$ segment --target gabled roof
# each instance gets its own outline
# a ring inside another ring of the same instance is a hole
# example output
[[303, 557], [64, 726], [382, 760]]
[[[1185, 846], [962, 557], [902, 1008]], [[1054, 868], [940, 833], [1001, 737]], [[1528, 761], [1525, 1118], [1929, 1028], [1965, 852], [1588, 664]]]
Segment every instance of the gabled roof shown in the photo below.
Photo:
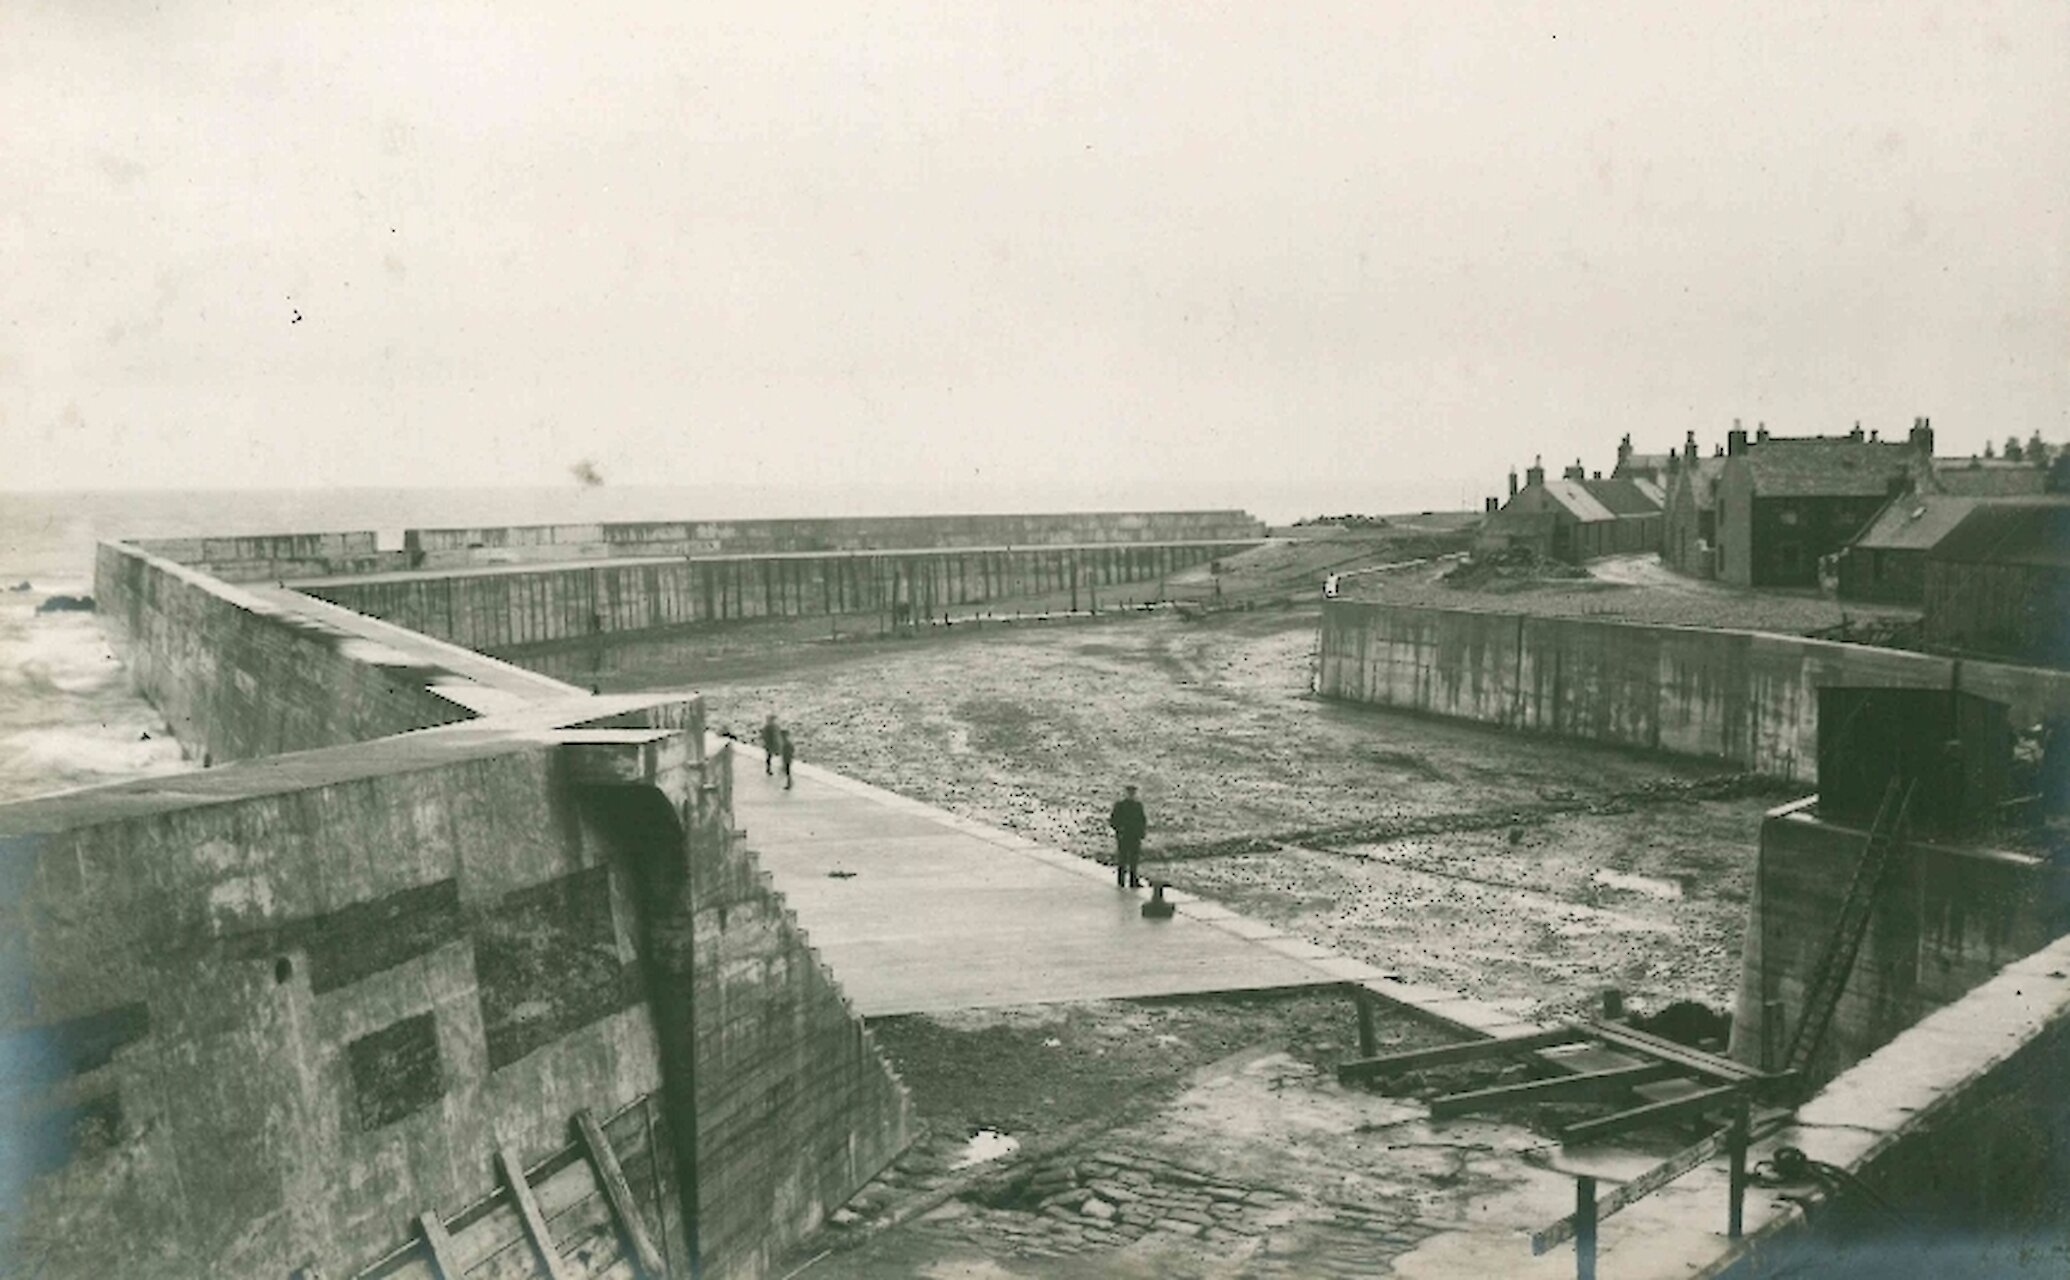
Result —
[[1578, 520], [1588, 522], [1614, 520], [1616, 516], [1590, 493], [1586, 486], [1588, 482], [1559, 479], [1545, 481], [1543, 488], [1549, 498], [1564, 508]]
[[1692, 462], [1686, 461], [1680, 464], [1670, 485], [1671, 490], [1686, 483], [1698, 510], [1712, 509], [1716, 504], [1716, 482], [1723, 473], [1727, 459], [1721, 456], [1702, 456]]
[[2047, 469], [2024, 463], [1994, 460], [1950, 458], [1934, 460], [1930, 475], [1930, 487], [1944, 494], [1986, 497], [2036, 495], [2046, 493]]
[[1667, 470], [1671, 455], [1666, 453], [1650, 454], [1632, 453], [1616, 466], [1613, 477], [1621, 479], [1630, 477], [1628, 473], [1639, 472], [1663, 473]]
[[1839, 439], [1810, 438], [1806, 439], [1773, 438], [1751, 445], [1737, 459], [1746, 466], [1756, 497], [1862, 497], [1888, 494], [1891, 479], [1909, 476], [1914, 453], [1909, 445]]
[[1622, 517], [1651, 515], [1660, 513], [1662, 506], [1659, 487], [1649, 481], [1626, 479], [1577, 481], [1585, 491], [1613, 516]]
[[1977, 506], [1927, 553], [1932, 560], [1987, 564], [2036, 566], [2070, 570], [2070, 504], [1990, 503]]
[[1903, 494], [1893, 499], [1852, 543], [1855, 548], [1882, 550], [1926, 550], [1937, 544], [1984, 500], [1978, 498], [1940, 494]]

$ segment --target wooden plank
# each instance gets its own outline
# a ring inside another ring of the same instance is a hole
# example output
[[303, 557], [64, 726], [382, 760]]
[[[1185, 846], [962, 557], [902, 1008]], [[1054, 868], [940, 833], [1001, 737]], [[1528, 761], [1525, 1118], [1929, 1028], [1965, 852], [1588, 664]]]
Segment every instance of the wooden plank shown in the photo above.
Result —
[[1693, 1116], [1723, 1104], [1739, 1092], [1739, 1085], [1726, 1085], [1671, 1100], [1649, 1104], [1566, 1127], [1559, 1135], [1563, 1144], [1578, 1143], [1615, 1135], [1649, 1124]]
[[453, 1258], [470, 1278], [493, 1257], [515, 1244], [523, 1245], [524, 1236], [520, 1213], [500, 1189], [488, 1212], [477, 1214], [466, 1226], [450, 1225]]
[[576, 1280], [567, 1268], [541, 1216], [523, 1167], [506, 1148], [499, 1148], [495, 1156], [500, 1174], [519, 1212], [526, 1234], [544, 1265], [550, 1280]]
[[1424, 1067], [1473, 1062], [1516, 1055], [1533, 1050], [1585, 1040], [1593, 1033], [1578, 1028], [1567, 1027], [1517, 1036], [1496, 1038], [1349, 1061], [1338, 1065], [1338, 1079], [1344, 1083], [1379, 1078]]
[[1661, 1060], [1677, 1063], [1692, 1072], [1715, 1079], [1739, 1081], [1761, 1080], [1765, 1073], [1734, 1061], [1624, 1026], [1595, 1022], [1583, 1024], [1587, 1034], [1611, 1044]]
[[[1728, 1147], [1731, 1130], [1725, 1129], [1671, 1157], [1620, 1186], [1597, 1203], [1595, 1216], [1598, 1222], [1643, 1198], [1725, 1151]], [[1532, 1235], [1532, 1251], [1534, 1256], [1543, 1254], [1574, 1237], [1578, 1223], [1571, 1215]]]
[[1568, 1101], [1617, 1096], [1635, 1086], [1682, 1073], [1675, 1064], [1652, 1062], [1634, 1066], [1613, 1068], [1468, 1091], [1438, 1097], [1428, 1104], [1432, 1120], [1500, 1107], [1543, 1102]]
[[559, 1244], [561, 1256], [577, 1275], [589, 1276], [630, 1253], [616, 1224], [607, 1202], [600, 1194], [584, 1201], [548, 1222]]
[[637, 1203], [627, 1182], [614, 1150], [590, 1111], [584, 1109], [577, 1112], [575, 1118], [579, 1141], [594, 1168], [605, 1197], [639, 1267], [644, 1274], [657, 1280], [665, 1275], [665, 1267], [639, 1215]]
[[434, 1267], [442, 1280], [462, 1280], [464, 1273], [460, 1268], [449, 1236], [443, 1223], [434, 1212], [419, 1213], [417, 1221], [418, 1231], [432, 1257]]

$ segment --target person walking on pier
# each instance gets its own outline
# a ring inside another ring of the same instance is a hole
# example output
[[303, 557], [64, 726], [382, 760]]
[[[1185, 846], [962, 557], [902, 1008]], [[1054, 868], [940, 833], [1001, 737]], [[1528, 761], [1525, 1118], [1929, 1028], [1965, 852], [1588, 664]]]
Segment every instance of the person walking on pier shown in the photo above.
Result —
[[1138, 799], [1136, 785], [1126, 785], [1124, 797], [1114, 803], [1107, 822], [1116, 836], [1116, 877], [1118, 886], [1136, 888], [1143, 884], [1138, 874], [1142, 840], [1147, 828], [1146, 812]]
[[795, 749], [792, 737], [788, 730], [779, 730], [780, 752], [785, 790], [793, 789], [793, 764], [795, 756]]
[[765, 776], [773, 776], [775, 759], [780, 749], [781, 732], [776, 715], [772, 712], [767, 717], [761, 731], [761, 744], [765, 754]]

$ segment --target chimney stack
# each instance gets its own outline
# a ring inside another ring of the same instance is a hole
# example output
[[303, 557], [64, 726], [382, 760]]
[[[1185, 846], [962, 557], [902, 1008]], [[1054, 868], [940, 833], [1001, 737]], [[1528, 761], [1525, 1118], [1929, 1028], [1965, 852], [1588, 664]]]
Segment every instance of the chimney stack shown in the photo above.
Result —
[[1765, 426], [1765, 421], [1758, 423], [1754, 439], [1754, 444], [1764, 443], [1769, 439], [1769, 434]]
[[1484, 509], [1487, 514], [1495, 514], [1499, 509], [1499, 499], [1494, 496], [1487, 496], [1484, 501]]
[[1526, 476], [1527, 486], [1543, 486], [1545, 475], [1542, 463], [1542, 456], [1534, 456], [1534, 463], [1527, 469]]
[[1513, 466], [1508, 473], [1508, 498], [1515, 499], [1519, 488], [1518, 473]]
[[1934, 453], [1934, 439], [1929, 419], [1924, 417], [1914, 418], [1910, 433], [1909, 442], [1912, 448], [1922, 456], [1930, 460]]
[[1735, 418], [1733, 426], [1728, 433], [1726, 456], [1741, 456], [1747, 451], [1748, 445], [1747, 434], [1741, 424], [1741, 420]]
[[1687, 431], [1683, 453], [1686, 460], [1690, 462], [1696, 461], [1699, 455], [1699, 451], [1694, 429]]
[[1603, 478], [1602, 472], [1598, 469], [1593, 472], [1592, 479], [1600, 482]]
[[1863, 428], [1859, 420], [1856, 420], [1848, 437], [1851, 441], [1857, 442], [1861, 442], [1865, 440], [1865, 436]]
[[1633, 451], [1631, 434], [1626, 433], [1622, 438], [1617, 451], [1617, 464], [1621, 468], [1628, 463]]
[[1586, 471], [1579, 458], [1572, 464], [1563, 470], [1563, 479], [1581, 481], [1587, 478]]

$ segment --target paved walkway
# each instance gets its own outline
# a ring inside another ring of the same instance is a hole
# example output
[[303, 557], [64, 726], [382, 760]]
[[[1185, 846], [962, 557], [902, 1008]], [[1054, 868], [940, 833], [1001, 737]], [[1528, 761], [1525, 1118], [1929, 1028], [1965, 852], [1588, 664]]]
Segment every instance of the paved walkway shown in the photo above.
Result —
[[793, 791], [763, 775], [759, 749], [737, 746], [734, 797], [735, 821], [849, 997], [865, 1016], [1054, 1002], [1318, 985], [1366, 979], [1377, 971], [1216, 905], [1174, 893], [1180, 914], [1167, 921], [1144, 920], [1138, 910], [1150, 893], [1116, 888], [1111, 869], [839, 775], [800, 763]]

